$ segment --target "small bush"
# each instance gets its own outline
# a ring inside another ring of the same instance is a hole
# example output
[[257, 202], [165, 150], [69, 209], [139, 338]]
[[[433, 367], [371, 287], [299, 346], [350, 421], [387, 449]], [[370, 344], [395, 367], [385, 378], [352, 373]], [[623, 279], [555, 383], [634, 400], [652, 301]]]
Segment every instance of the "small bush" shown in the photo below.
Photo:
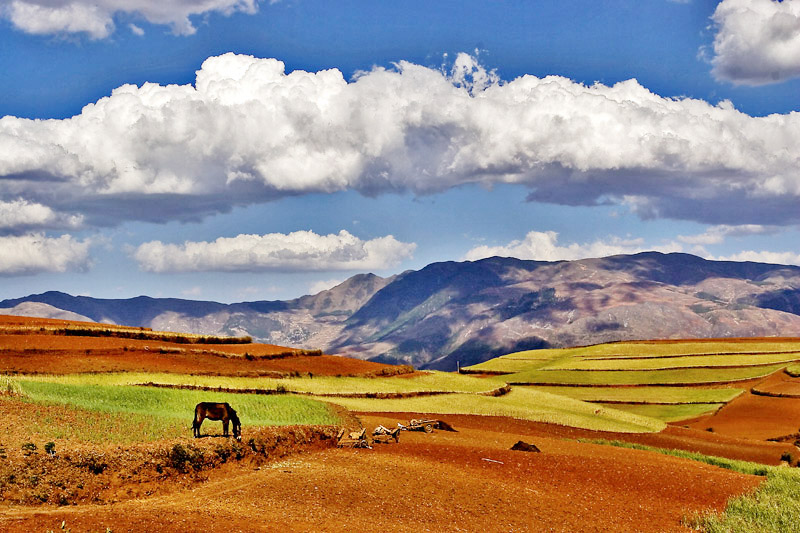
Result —
[[37, 447], [34, 443], [30, 442], [25, 443], [20, 446], [22, 450], [24, 455], [27, 456], [31, 455], [31, 454], [36, 452]]
[[77, 463], [77, 466], [85, 468], [93, 474], [97, 475], [102, 473], [108, 466], [108, 464], [102, 461], [102, 456], [93, 454], [91, 454]]
[[204, 458], [202, 450], [189, 446], [184, 446], [179, 443], [174, 445], [169, 454], [168, 458], [170, 466], [184, 473], [188, 472], [190, 468], [196, 471], [202, 469], [204, 462]]
[[51, 441], [52, 442], [47, 442], [44, 446], [44, 450], [47, 454], [51, 456], [55, 456], [55, 443]]
[[226, 462], [231, 455], [231, 450], [225, 446], [221, 445], [217, 445], [214, 450], [215, 453], [220, 459], [223, 463]]
[[786, 462], [790, 464], [790, 465], [794, 463], [794, 459], [792, 454], [789, 452], [783, 452], [780, 459], [782, 462]]

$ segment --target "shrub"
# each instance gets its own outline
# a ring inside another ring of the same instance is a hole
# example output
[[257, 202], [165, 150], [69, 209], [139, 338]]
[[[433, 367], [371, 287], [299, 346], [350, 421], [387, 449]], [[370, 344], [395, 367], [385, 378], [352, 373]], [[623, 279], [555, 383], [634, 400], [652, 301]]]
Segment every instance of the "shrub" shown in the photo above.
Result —
[[217, 445], [214, 450], [215, 453], [220, 459], [223, 463], [227, 461], [231, 454], [231, 450], [223, 445]]
[[32, 455], [30, 454], [35, 453], [37, 448], [35, 444], [31, 442], [27, 442], [21, 445], [21, 447], [24, 455], [27, 456]]
[[789, 452], [783, 452], [780, 459], [782, 462], [786, 462], [790, 464], [790, 465], [794, 463], [794, 459], [791, 453]]
[[169, 453], [168, 458], [170, 466], [184, 473], [188, 472], [190, 468], [196, 470], [200, 470], [204, 463], [204, 457], [202, 451], [191, 446], [187, 446], [177, 443], [172, 448]]
[[97, 475], [102, 473], [108, 466], [108, 464], [102, 461], [102, 455], [91, 454], [77, 462], [77, 466], [85, 468], [93, 474]]
[[51, 456], [55, 456], [55, 443], [51, 441], [52, 442], [47, 442], [44, 446], [44, 450], [47, 454]]

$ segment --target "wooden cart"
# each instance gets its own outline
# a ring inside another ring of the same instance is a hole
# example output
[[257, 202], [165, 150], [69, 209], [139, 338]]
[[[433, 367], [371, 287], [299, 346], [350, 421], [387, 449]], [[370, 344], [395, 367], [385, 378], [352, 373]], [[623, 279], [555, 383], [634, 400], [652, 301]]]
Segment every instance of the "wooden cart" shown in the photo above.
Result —
[[337, 437], [337, 447], [364, 448], [371, 448], [366, 432], [366, 428], [364, 428], [360, 431], [352, 432], [345, 434], [346, 433], [345, 429], [341, 429]]
[[399, 428], [403, 430], [410, 431], [422, 431], [426, 433], [432, 433], [436, 429], [440, 429], [440, 421], [431, 419], [411, 419], [408, 426], [403, 426], [402, 424], [398, 424]]
[[372, 439], [374, 443], [380, 443], [387, 444], [393, 441], [396, 443], [399, 443], [399, 434], [401, 430], [400, 427], [390, 430], [382, 426], [378, 426], [373, 432]]

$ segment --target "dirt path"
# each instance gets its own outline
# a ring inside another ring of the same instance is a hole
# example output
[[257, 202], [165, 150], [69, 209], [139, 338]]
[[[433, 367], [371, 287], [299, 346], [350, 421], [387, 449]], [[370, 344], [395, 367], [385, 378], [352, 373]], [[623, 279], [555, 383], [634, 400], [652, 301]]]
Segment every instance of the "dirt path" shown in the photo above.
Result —
[[[330, 450], [296, 457], [255, 470], [241, 465], [227, 465], [211, 474], [207, 483], [164, 495], [103, 506], [88, 505], [63, 508], [1, 508], [0, 527], [3, 531], [32, 531], [57, 530], [63, 519], [73, 531], [104, 531], [108, 526], [116, 533], [126, 531], [333, 531], [389, 528], [394, 531], [685, 531], [679, 521], [690, 510], [722, 509], [729, 497], [753, 489], [762, 480], [694, 462], [646, 452], [565, 441], [560, 435], [538, 436], [534, 441], [543, 453], [512, 452], [508, 448], [517, 440], [531, 436], [511, 428], [469, 427], [451, 419], [459, 433], [402, 433], [400, 444], [378, 445], [372, 450]], [[380, 416], [364, 417], [365, 426], [394, 425], [403, 418]]]

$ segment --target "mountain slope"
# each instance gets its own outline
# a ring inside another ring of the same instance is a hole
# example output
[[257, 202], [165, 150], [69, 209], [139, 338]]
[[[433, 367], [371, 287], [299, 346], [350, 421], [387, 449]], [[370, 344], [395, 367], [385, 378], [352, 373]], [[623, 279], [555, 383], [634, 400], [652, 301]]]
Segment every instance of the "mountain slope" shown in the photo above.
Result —
[[710, 261], [691, 255], [651, 253], [574, 261], [542, 262], [496, 257], [479, 261], [437, 263], [388, 278], [362, 273], [325, 292], [288, 301], [245, 302], [234, 304], [140, 297], [127, 300], [101, 300], [53, 292], [0, 302], [0, 308], [12, 308], [23, 302], [38, 302], [100, 321], [209, 334], [250, 335], [263, 342], [324, 350], [378, 361], [410, 363], [423, 368], [453, 369], [459, 364], [473, 364], [512, 350], [575, 345], [635, 339], [749, 336], [800, 336], [800, 267], [754, 263]]

